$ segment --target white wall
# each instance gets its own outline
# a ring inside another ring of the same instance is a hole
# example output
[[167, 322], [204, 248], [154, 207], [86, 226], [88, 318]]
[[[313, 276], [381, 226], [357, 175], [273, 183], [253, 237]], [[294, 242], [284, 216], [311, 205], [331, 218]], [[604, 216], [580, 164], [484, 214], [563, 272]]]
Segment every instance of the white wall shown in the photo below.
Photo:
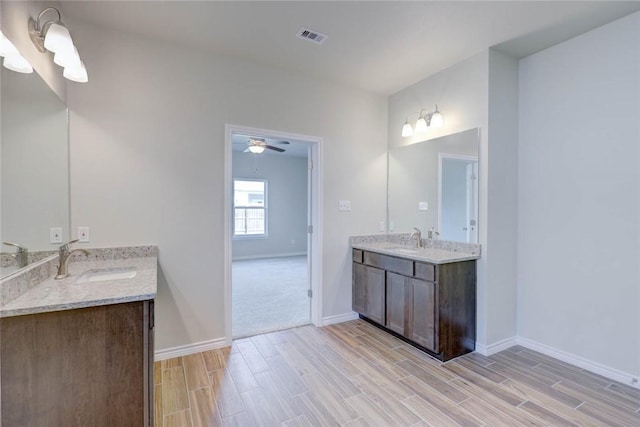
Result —
[[[517, 333], [517, 262], [516, 257], [517, 237], [517, 228], [518, 128], [518, 63], [516, 59], [493, 50], [489, 50], [489, 74], [487, 146], [485, 161], [480, 161], [480, 189], [486, 184], [487, 198], [486, 217], [481, 209], [480, 216], [486, 218], [487, 245], [482, 248], [483, 257], [487, 258], [486, 279], [487, 283], [486, 304], [486, 352], [493, 352], [511, 344]], [[483, 167], [488, 171], [482, 172]], [[481, 220], [480, 225], [486, 224]]]
[[[515, 247], [516, 202], [515, 184], [505, 184], [500, 181], [515, 181], [517, 177], [515, 166], [517, 149], [517, 106], [517, 62], [490, 49], [429, 77], [389, 97], [389, 148], [396, 147], [442, 136], [476, 127], [480, 127], [479, 176], [479, 242], [482, 246], [482, 258], [478, 261], [477, 274], [477, 349], [484, 352], [503, 341], [512, 339], [516, 336], [515, 258], [508, 253]], [[409, 138], [402, 138], [400, 132], [407, 115], [422, 108], [431, 110], [436, 102], [446, 123], [441, 129], [430, 129], [425, 136], [419, 134]], [[504, 79], [504, 87], [496, 87], [497, 78]], [[511, 123], [503, 123], [500, 117], [504, 113]], [[505, 130], [495, 129], [500, 126], [506, 126]], [[500, 220], [505, 227], [499, 228]]]
[[[73, 29], [91, 77], [87, 85], [68, 85], [68, 102], [71, 112], [71, 172], [72, 228], [83, 224], [91, 227], [91, 246], [158, 244], [160, 275], [157, 305], [157, 350], [224, 337], [223, 265], [224, 247], [224, 193], [224, 141], [225, 123], [322, 137], [324, 229], [323, 236], [323, 317], [351, 313], [351, 271], [348, 236], [377, 232], [379, 221], [385, 218], [387, 103], [384, 97], [245, 62], [73, 22]], [[352, 200], [352, 212], [337, 212], [337, 201]]]
[[308, 196], [307, 186], [308, 176], [308, 158], [266, 154], [259, 155], [233, 151], [233, 178], [267, 179], [267, 225], [268, 235], [264, 237], [241, 237], [233, 240], [233, 259], [244, 259], [306, 254], [307, 250]]
[[520, 61], [520, 117], [518, 260], [518, 333], [522, 337], [595, 363], [638, 376], [640, 372], [640, 249], [639, 245], [640, 199], [640, 14], [636, 13]]

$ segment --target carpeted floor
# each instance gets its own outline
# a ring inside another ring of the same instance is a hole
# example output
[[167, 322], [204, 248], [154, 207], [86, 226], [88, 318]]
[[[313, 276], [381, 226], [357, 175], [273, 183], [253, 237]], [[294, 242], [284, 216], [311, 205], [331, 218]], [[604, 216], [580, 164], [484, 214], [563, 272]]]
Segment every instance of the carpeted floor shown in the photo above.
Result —
[[232, 333], [234, 338], [244, 337], [272, 331], [290, 328], [310, 323], [310, 300], [307, 295], [307, 256], [290, 257], [235, 261], [232, 265]]

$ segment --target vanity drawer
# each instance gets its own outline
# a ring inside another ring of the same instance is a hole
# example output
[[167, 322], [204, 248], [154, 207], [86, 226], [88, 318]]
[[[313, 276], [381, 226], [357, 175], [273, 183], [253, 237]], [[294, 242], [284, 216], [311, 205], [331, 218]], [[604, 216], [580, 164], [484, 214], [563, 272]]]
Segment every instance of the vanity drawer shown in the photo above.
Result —
[[430, 281], [435, 281], [435, 265], [431, 264], [428, 264], [420, 262], [415, 262], [415, 277], [423, 280]]
[[368, 265], [407, 276], [413, 276], [414, 268], [414, 262], [411, 260], [398, 258], [367, 251], [368, 252], [364, 252], [364, 263]]
[[360, 263], [364, 262], [363, 261], [363, 251], [359, 249], [352, 249], [352, 256], [353, 262]]

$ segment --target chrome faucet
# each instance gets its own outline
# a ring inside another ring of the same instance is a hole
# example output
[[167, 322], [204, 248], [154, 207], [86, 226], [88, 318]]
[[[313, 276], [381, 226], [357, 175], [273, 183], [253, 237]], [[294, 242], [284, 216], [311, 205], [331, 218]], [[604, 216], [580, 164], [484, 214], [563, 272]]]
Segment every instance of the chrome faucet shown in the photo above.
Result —
[[415, 227], [414, 228], [415, 231], [409, 236], [416, 239], [416, 247], [418, 248], [422, 248], [423, 246], [423, 244], [421, 234], [421, 230]]
[[70, 245], [79, 241], [80, 240], [72, 240], [60, 246], [59, 251], [59, 262], [57, 274], [55, 277], [56, 280], [64, 279], [70, 275], [68, 272], [68, 266], [69, 260], [73, 254], [77, 252], [81, 252], [85, 254], [85, 256], [89, 256], [89, 252], [84, 249], [75, 249], [71, 250]]
[[17, 244], [12, 242], [4, 241], [3, 244], [8, 246], [12, 246], [16, 248], [16, 252], [12, 254], [10, 252], [5, 254], [13, 258], [14, 258], [20, 269], [28, 265], [28, 249]]
[[428, 232], [427, 237], [428, 239], [432, 239], [435, 237], [440, 235], [440, 233], [436, 231], [434, 227], [431, 227], [430, 231], [429, 229]]

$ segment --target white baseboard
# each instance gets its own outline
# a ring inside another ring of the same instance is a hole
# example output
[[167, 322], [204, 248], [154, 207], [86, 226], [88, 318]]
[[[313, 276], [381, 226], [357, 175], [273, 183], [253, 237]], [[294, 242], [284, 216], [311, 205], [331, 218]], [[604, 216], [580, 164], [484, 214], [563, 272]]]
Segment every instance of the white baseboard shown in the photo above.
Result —
[[638, 376], [615, 369], [607, 366], [584, 358], [549, 346], [527, 338], [517, 337], [517, 344], [527, 348], [592, 372], [635, 388], [640, 389], [640, 382]]
[[358, 319], [358, 313], [354, 312], [338, 315], [325, 317], [321, 319], [319, 326], [326, 326], [334, 324], [341, 323], [353, 320]]
[[224, 338], [220, 338], [218, 339], [210, 340], [166, 349], [156, 350], [154, 354], [154, 360], [157, 361], [170, 359], [172, 358], [184, 356], [200, 352], [226, 347], [232, 344]]
[[477, 352], [485, 356], [489, 356], [514, 346], [517, 344], [517, 337], [512, 337], [505, 339], [489, 345], [484, 345], [476, 342], [476, 352]]
[[299, 256], [305, 256], [308, 254], [305, 252], [292, 252], [290, 253], [285, 253], [271, 254], [259, 255], [241, 256], [233, 257], [231, 261], [237, 261], [265, 259], [276, 258], [290, 257]]

